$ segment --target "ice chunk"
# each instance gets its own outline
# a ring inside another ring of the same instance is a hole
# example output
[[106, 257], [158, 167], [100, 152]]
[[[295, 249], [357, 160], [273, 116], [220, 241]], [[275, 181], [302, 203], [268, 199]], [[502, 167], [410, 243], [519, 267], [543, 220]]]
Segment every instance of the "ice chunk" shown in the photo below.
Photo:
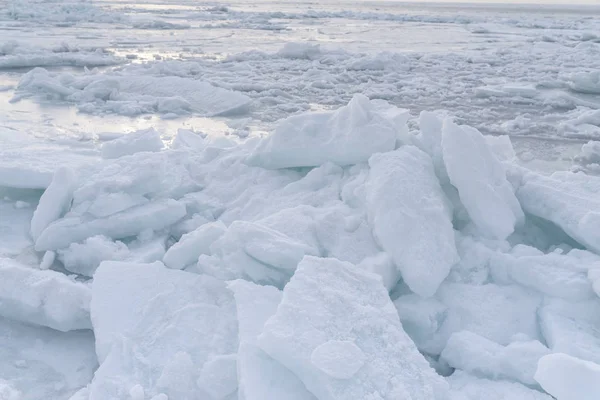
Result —
[[461, 371], [457, 371], [447, 379], [451, 386], [451, 400], [480, 400], [484, 399], [489, 400], [554, 400], [550, 396], [517, 383], [505, 381], [499, 381], [477, 378]]
[[422, 111], [419, 116], [419, 123], [420, 131], [417, 136], [416, 145], [428, 154], [429, 154], [432, 160], [436, 174], [442, 183], [448, 183], [448, 177], [443, 158], [442, 149], [442, 131], [443, 121], [439, 115], [433, 112], [427, 111]]
[[[517, 286], [502, 286], [493, 284], [475, 285], [456, 283], [444, 283], [440, 287], [434, 299], [422, 299], [415, 295], [404, 295], [394, 301], [403, 324], [420, 350], [433, 355], [440, 354], [452, 334], [462, 330], [468, 330], [504, 346], [510, 344], [515, 334], [523, 334], [532, 340], [541, 339], [537, 321], [537, 311], [542, 299], [536, 294]], [[520, 304], [516, 309], [514, 304]]]
[[317, 58], [321, 53], [319, 44], [302, 43], [296, 42], [288, 42], [279, 50], [277, 54], [283, 58], [294, 59], [309, 59], [309, 60]]
[[234, 221], [223, 236], [214, 242], [211, 248], [213, 259], [217, 261], [217, 265], [213, 266], [204, 258], [199, 258], [198, 269], [203, 272], [214, 276], [220, 279], [231, 279], [244, 278], [255, 282], [283, 286], [293, 274], [300, 260], [306, 255], [319, 255], [319, 250], [313, 246], [299, 242], [280, 232], [267, 227], [262, 224], [244, 221]]
[[161, 150], [164, 146], [159, 133], [153, 128], [147, 128], [149, 129], [140, 130], [123, 136], [117, 139], [107, 142], [103, 144], [101, 153], [103, 158], [108, 159], [118, 158], [121, 157], [139, 152], [156, 152]]
[[376, 238], [380, 244], [392, 257], [404, 280], [413, 292], [425, 297], [432, 296], [440, 284], [447, 276], [452, 265], [458, 261], [450, 210], [443, 192], [435, 175], [431, 160], [427, 154], [413, 146], [405, 146], [393, 152], [373, 155], [369, 160], [371, 170], [366, 184], [368, 216]]
[[80, 242], [92, 236], [101, 235], [116, 239], [134, 236], [146, 230], [159, 230], [167, 227], [175, 223], [186, 215], [186, 208], [183, 203], [171, 199], [167, 200], [160, 200], [113, 214], [106, 218], [87, 220], [81, 217], [66, 217], [49, 225], [36, 242], [35, 249], [39, 251], [60, 249], [68, 246], [72, 243]]
[[67, 248], [57, 250], [58, 258], [63, 264], [66, 270], [78, 274], [91, 277], [102, 261], [108, 260], [117, 261], [123, 261], [130, 257], [130, 251], [124, 243], [118, 241], [114, 242], [105, 236], [99, 235], [87, 238], [83, 243], [73, 243]]
[[207, 143], [202, 135], [193, 131], [186, 129], [179, 128], [177, 134], [171, 145], [171, 148], [178, 149], [191, 149], [200, 150], [204, 148], [207, 144]]
[[577, 302], [569, 302], [559, 299], [551, 299], [539, 311], [540, 326], [548, 347], [554, 352], [558, 352], [600, 364], [600, 313], [600, 299]]
[[164, 76], [156, 77], [145, 74], [129, 74], [111, 75], [100, 72], [77, 76], [52, 73], [42, 68], [35, 68], [23, 76], [17, 87], [17, 94], [12, 101], [41, 94], [78, 104], [80, 111], [93, 113], [108, 112], [131, 116], [148, 113], [166, 113], [185, 114], [191, 112], [208, 117], [239, 114], [246, 111], [251, 99], [244, 94], [214, 86], [204, 81], [176, 76]]
[[573, 74], [570, 78], [569, 86], [573, 91], [582, 93], [593, 94], [600, 94], [600, 71], [594, 71], [590, 72], [585, 72]]
[[96, 150], [55, 144], [39, 140], [29, 139], [24, 135], [20, 134], [16, 135], [11, 129], [6, 132], [0, 130], [0, 186], [15, 188], [46, 189], [51, 182], [56, 171], [60, 168], [69, 168], [74, 171], [78, 171], [101, 160]]
[[76, 183], [76, 176], [74, 172], [67, 168], [60, 168], [55, 173], [51, 183], [41, 196], [39, 203], [32, 217], [30, 229], [31, 235], [35, 242], [47, 226], [61, 217], [70, 207]]
[[[405, 398], [429, 400], [445, 399], [447, 395], [447, 386], [417, 350], [410, 339], [404, 332], [387, 292], [376, 275], [359, 270], [351, 264], [334, 259], [326, 259], [306, 256], [300, 264], [294, 276], [285, 288], [282, 301], [273, 317], [268, 320], [259, 339], [260, 347], [296, 374], [313, 394], [321, 400], [336, 399], [392, 399]], [[360, 368], [355, 362], [350, 367], [337, 364], [347, 359], [336, 351], [340, 347], [348, 349], [352, 347], [353, 354], [364, 353], [364, 363]], [[352, 379], [339, 379], [330, 375], [348, 377], [352, 371]], [[315, 367], [314, 360], [320, 368]]]
[[65, 332], [71, 330], [91, 328], [89, 309], [91, 292], [88, 286], [74, 281], [64, 275], [54, 271], [29, 268], [7, 258], [0, 258], [0, 316], [9, 318], [37, 325], [45, 326]]
[[[193, 383], [198, 381], [201, 372], [208, 361], [218, 364], [206, 366], [210, 373], [212, 367], [218, 367], [219, 357], [235, 353], [238, 347], [236, 310], [232, 295], [223, 282], [210, 277], [167, 269], [159, 263], [149, 264], [131, 264], [105, 261], [97, 270], [93, 281], [91, 310], [98, 356], [101, 364], [90, 386], [90, 399], [126, 398], [131, 387], [136, 384], [141, 385], [147, 398], [162, 394], [175, 399], [218, 399]], [[216, 381], [212, 394], [220, 394]], [[230, 376], [219, 373], [220, 377]]]
[[583, 173], [557, 172], [548, 177], [530, 173], [524, 175], [522, 184], [517, 192], [517, 196], [524, 210], [536, 216], [553, 222], [561, 228], [574, 239], [596, 253], [600, 252], [600, 234], [597, 228], [600, 218], [600, 196], [600, 177], [591, 176]]
[[359, 263], [367, 257], [380, 253], [380, 247], [376, 244], [371, 228], [368, 223], [363, 210], [360, 213], [338, 204], [322, 211], [316, 212], [314, 217], [316, 237], [320, 246], [328, 257], [335, 258], [353, 263]]
[[184, 151], [169, 150], [153, 153], [139, 153], [106, 162], [95, 169], [81, 181], [74, 193], [72, 213], [79, 215], [89, 213], [97, 217], [104, 217], [140, 205], [147, 204], [148, 200], [172, 198], [179, 198], [187, 193], [199, 190], [200, 186], [192, 169], [193, 164], [199, 161]]
[[568, 355], [558, 353], [548, 355], [542, 358], [539, 362], [538, 368], [535, 377], [544, 390], [558, 400], [596, 400], [600, 392], [600, 365], [598, 364], [572, 357]]
[[274, 132], [260, 143], [248, 160], [251, 164], [273, 169], [282, 168], [319, 166], [329, 161], [343, 166], [365, 162], [373, 153], [390, 151], [395, 148], [399, 127], [395, 125], [395, 120], [388, 115], [390, 109], [396, 109], [392, 106], [369, 100], [365, 95], [355, 95], [347, 105], [333, 112], [308, 113], [290, 117], [279, 123]]
[[450, 119], [446, 119], [443, 124], [442, 135], [442, 147], [444, 163], [451, 183], [458, 189], [460, 198], [474, 224], [479, 228], [482, 234], [491, 238], [505, 239], [512, 234], [517, 223], [522, 223], [524, 219], [524, 214], [514, 194], [512, 187], [507, 180], [504, 168], [496, 156], [491, 150], [482, 134], [477, 130], [468, 126], [459, 126], [453, 123]]
[[509, 135], [493, 136], [489, 135], [484, 137], [487, 145], [499, 161], [503, 162], [507, 161], [508, 162], [512, 161], [516, 159], [516, 153], [513, 146]]
[[540, 358], [550, 353], [549, 349], [538, 341], [513, 342], [507, 346], [502, 346], [481, 336], [468, 331], [460, 331], [452, 335], [441, 355], [441, 360], [445, 361], [452, 367], [463, 370], [478, 376], [482, 376], [492, 379], [505, 379], [518, 381], [526, 385], [536, 385], [534, 375]]
[[564, 254], [553, 253], [537, 255], [528, 255], [495, 253], [490, 259], [490, 268], [492, 275], [497, 282], [502, 283], [515, 282], [548, 295], [575, 301], [589, 299], [594, 297], [591, 283], [587, 277], [587, 272], [590, 266], [599, 266], [598, 261], [589, 262], [578, 257], [576, 252]]
[[0, 318], [0, 370], [2, 371], [0, 381], [0, 400], [11, 400], [10, 396], [6, 397], [6, 389], [2, 389], [2, 384], [10, 382], [9, 386], [23, 395], [16, 400], [59, 399], [68, 399], [76, 391], [91, 381], [94, 371], [97, 367], [97, 362], [94, 350], [94, 340], [93, 333], [89, 330], [82, 330], [67, 332], [61, 332], [44, 327], [22, 324], [16, 321]]
[[282, 297], [282, 292], [271, 286], [262, 286], [243, 280], [237, 280], [230, 283], [228, 287], [233, 291], [236, 303], [239, 328], [239, 345], [237, 362], [238, 374], [238, 394], [240, 399], [247, 400], [262, 400], [269, 399], [292, 400], [315, 400], [314, 396], [307, 390], [299, 379], [285, 367], [266, 354], [263, 350], [258, 347], [258, 336], [262, 332], [265, 323], [276, 311]]
[[197, 229], [189, 233], [183, 235], [180, 240], [171, 247], [166, 253], [163, 260], [166, 266], [175, 269], [181, 269], [198, 261], [198, 257], [202, 254], [210, 254], [210, 248], [211, 244], [224, 234], [227, 229], [223, 222], [217, 221], [218, 222], [208, 223], [201, 226]]

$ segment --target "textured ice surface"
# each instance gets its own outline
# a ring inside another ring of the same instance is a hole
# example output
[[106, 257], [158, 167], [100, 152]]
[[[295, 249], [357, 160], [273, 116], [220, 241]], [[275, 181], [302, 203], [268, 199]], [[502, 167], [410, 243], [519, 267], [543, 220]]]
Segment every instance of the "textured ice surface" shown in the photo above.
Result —
[[578, 399], [585, 400], [591, 400], [596, 399], [600, 390], [600, 365], [595, 363], [579, 359], [563, 354], [558, 353], [548, 355], [542, 358], [539, 363], [535, 378], [542, 388], [558, 400]]
[[[417, 350], [412, 342], [404, 332], [386, 290], [377, 276], [360, 270], [351, 264], [332, 259], [323, 259], [307, 256], [302, 261], [295, 275], [285, 288], [282, 301], [273, 317], [268, 320], [259, 339], [259, 344], [262, 349], [297, 375], [318, 399], [370, 398], [389, 399], [404, 397], [415, 399], [446, 399], [447, 387]], [[348, 351], [359, 358], [349, 363], [345, 360]]]
[[49, 397], [55, 399], [66, 400], [79, 389], [87, 385], [90, 381], [97, 366], [97, 362], [94, 350], [94, 338], [91, 331], [76, 331], [64, 333], [47, 328], [23, 324], [0, 317], [0, 397], [4, 400], [34, 400]]
[[35, 242], [42, 233], [48, 226], [51, 223], [63, 216], [70, 207], [76, 183], [76, 176], [74, 171], [66, 168], [62, 168], [57, 170], [50, 184], [41, 197], [37, 207], [33, 215], [30, 226], [31, 232], [31, 236]]
[[247, 400], [260, 400], [273, 398], [291, 400], [313, 400], [317, 399], [305, 388], [303, 383], [293, 373], [262, 350], [258, 345], [258, 337], [262, 331], [265, 323], [276, 311], [282, 297], [282, 291], [270, 286], [262, 286], [242, 280], [237, 280], [229, 284], [229, 288], [233, 291], [237, 311], [239, 335], [239, 346], [237, 359], [238, 377], [238, 394], [240, 399]]
[[42, 271], [22, 265], [12, 259], [0, 258], [0, 316], [14, 319], [31, 324], [45, 326], [62, 331], [66, 331], [91, 328], [89, 311], [91, 292], [87, 285], [77, 282], [62, 274], [51, 270]]
[[451, 386], [451, 400], [479, 400], [483, 399], [494, 400], [552, 400], [552, 397], [518, 383], [500, 380], [489, 380], [470, 375], [461, 371], [457, 371], [447, 379]]
[[373, 155], [369, 160], [370, 170], [366, 186], [367, 210], [374, 234], [381, 246], [391, 255], [403, 278], [412, 291], [423, 296], [432, 296], [448, 274], [451, 266], [458, 260], [451, 220], [451, 213], [444, 194], [435, 175], [431, 159], [424, 152], [413, 146], [405, 146], [393, 152]]
[[538, 341], [513, 342], [506, 346], [502, 346], [481, 336], [468, 331], [461, 331], [452, 335], [441, 355], [441, 359], [452, 367], [468, 372], [477, 376], [483, 376], [489, 379], [501, 379], [517, 381], [526, 385], [536, 385], [534, 377], [540, 358], [550, 353], [550, 350]]
[[370, 101], [365, 95], [356, 95], [347, 105], [333, 112], [319, 113], [309, 113], [291, 117], [279, 123], [274, 132], [260, 143], [250, 159], [252, 164], [270, 168], [281, 168], [317, 166], [329, 161], [341, 165], [349, 165], [366, 161], [374, 153], [394, 150], [398, 133], [408, 118], [407, 111], [398, 109], [384, 102]]
[[[537, 340], [541, 339], [537, 318], [537, 312], [542, 300], [541, 296], [515, 285], [503, 286], [494, 284], [476, 285], [457, 283], [444, 283], [437, 292], [435, 298], [423, 299], [411, 294], [400, 297], [394, 301], [404, 328], [414, 341], [419, 349], [431, 354], [440, 354], [453, 333], [463, 330], [467, 330], [502, 345], [508, 345], [515, 334], [523, 334], [532, 339]], [[518, 309], [512, 306], [519, 303]]]
[[548, 346], [553, 352], [558, 352], [600, 364], [600, 336], [597, 331], [600, 323], [600, 299], [577, 302], [570, 302], [559, 299], [553, 299], [548, 301], [539, 311], [540, 324], [543, 335]]
[[[90, 399], [125, 398], [134, 385], [139, 384], [146, 394], [152, 396], [163, 393], [172, 398], [188, 399], [201, 398], [214, 399], [223, 398], [212, 394], [222, 392], [215, 387], [203, 387], [196, 385], [204, 368], [212, 369], [209, 363], [219, 363], [220, 357], [236, 353], [238, 344], [236, 311], [232, 295], [223, 282], [211, 278], [168, 269], [159, 263], [149, 264], [134, 264], [111, 262], [104, 262], [94, 276], [91, 310], [96, 342], [96, 350], [101, 364], [90, 387]], [[217, 385], [215, 379], [229, 379], [230, 369], [207, 372], [212, 377], [210, 381]]]
[[87, 221], [80, 217], [66, 217], [49, 225], [36, 241], [36, 251], [60, 249], [72, 243], [84, 240], [93, 236], [102, 235], [118, 239], [134, 236], [146, 230], [159, 230], [167, 227], [178, 221], [185, 216], [186, 210], [183, 204], [172, 199], [142, 205], [113, 214], [106, 218], [94, 219]]
[[461, 202], [465, 207], [470, 217], [484, 236], [500, 239], [504, 239], [513, 233], [516, 224], [523, 221], [524, 216], [520, 206], [514, 194], [513, 189], [507, 180], [504, 168], [490, 148], [482, 134], [475, 129], [467, 126], [459, 126], [448, 119], [443, 122], [442, 137], [442, 151], [444, 163], [451, 183], [458, 189]]
[[107, 142], [102, 145], [101, 153], [103, 158], [108, 159], [118, 158], [127, 155], [133, 154], [139, 152], [153, 152], [160, 151], [164, 145], [160, 137], [160, 134], [153, 128], [146, 129], [128, 134], [116, 139]]
[[568, 234], [583, 245], [596, 252], [600, 252], [600, 235], [596, 227], [600, 217], [598, 210], [600, 202], [600, 178], [580, 173], [557, 172], [548, 177], [530, 173], [523, 177], [523, 181], [517, 192], [517, 196], [525, 211], [537, 216], [551, 221], [560, 227]]

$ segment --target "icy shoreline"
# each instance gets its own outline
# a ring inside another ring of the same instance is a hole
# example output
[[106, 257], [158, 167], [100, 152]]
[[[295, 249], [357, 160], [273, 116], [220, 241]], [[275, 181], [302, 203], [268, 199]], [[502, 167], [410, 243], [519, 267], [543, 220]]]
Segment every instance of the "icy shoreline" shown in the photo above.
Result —
[[600, 380], [600, 147], [600, 38], [593, 8], [435, 5], [362, 2], [347, 7], [338, 2], [303, 3], [243, 2], [210, 4], [143, 2], [18, 0], [0, 14], [0, 294], [0, 400], [451, 400], [597, 400]]
[[600, 339], [598, 335], [600, 244], [593, 222], [597, 217], [600, 177], [563, 172], [546, 177], [517, 166], [509, 140], [487, 139], [474, 128], [456, 125], [450, 118], [422, 112], [418, 131], [408, 129], [405, 110], [358, 95], [346, 106], [333, 112], [303, 114], [283, 120], [270, 136], [236, 141], [200, 136], [183, 129], [170, 147], [164, 147], [156, 131], [141, 131], [105, 143], [104, 159], [81, 169], [65, 167], [56, 172], [32, 215], [31, 234], [35, 250], [44, 258], [39, 264], [4, 257], [1, 266], [0, 315], [31, 324], [63, 330], [93, 328], [99, 367], [90, 384], [72, 399], [290, 398], [297, 399], [397, 398], [478, 400], [492, 389], [499, 399], [519, 398], [550, 399], [543, 391], [562, 399], [573, 390], [566, 381], [557, 386], [552, 375], [564, 373], [559, 354], [585, 370], [576, 388], [585, 397], [594, 390], [600, 367]]

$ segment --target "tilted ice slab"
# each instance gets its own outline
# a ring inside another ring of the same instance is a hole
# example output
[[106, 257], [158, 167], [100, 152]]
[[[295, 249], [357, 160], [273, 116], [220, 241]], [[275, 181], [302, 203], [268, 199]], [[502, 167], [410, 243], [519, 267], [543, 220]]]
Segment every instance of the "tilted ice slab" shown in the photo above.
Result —
[[312, 112], [290, 117], [279, 123], [274, 132], [260, 143], [248, 160], [251, 164], [273, 169], [280, 168], [318, 166], [329, 161], [343, 166], [365, 162], [373, 153], [390, 151], [395, 148], [397, 138], [408, 118], [408, 112], [397, 108], [381, 101], [372, 101], [363, 95], [355, 95], [347, 105], [331, 112], [316, 113]]
[[198, 261], [198, 257], [203, 254], [210, 254], [210, 246], [226, 232], [227, 228], [221, 221], [208, 223], [201, 226], [197, 229], [182, 236], [179, 241], [169, 248], [165, 255], [163, 260], [166, 266], [173, 269], [182, 269], [189, 265], [194, 264]]
[[164, 146], [159, 133], [153, 128], [149, 128], [124, 135], [121, 137], [107, 142], [102, 145], [101, 153], [103, 158], [108, 159], [113, 159], [141, 152], [156, 152], [161, 150]]
[[594, 252], [600, 252], [600, 231], [597, 227], [600, 223], [600, 177], [591, 176], [583, 173], [557, 172], [549, 177], [528, 173], [523, 176], [521, 185], [517, 191], [517, 196], [524, 210], [529, 213], [553, 222], [561, 228], [570, 236]]
[[278, 231], [270, 228], [258, 222], [235, 221], [229, 227], [225, 233], [211, 244], [210, 248], [212, 253], [212, 257], [200, 257], [198, 261], [198, 270], [223, 280], [243, 278], [258, 283], [283, 287], [294, 273], [299, 263], [305, 255], [319, 255], [319, 249], [314, 246], [297, 241]]
[[600, 365], [592, 362], [582, 360], [565, 354], [558, 353], [548, 355], [542, 358], [539, 362], [535, 378], [546, 392], [550, 394], [558, 400], [596, 400], [600, 391]]
[[36, 242], [35, 247], [37, 251], [52, 250], [64, 248], [75, 242], [79, 242], [93, 236], [102, 235], [117, 239], [134, 236], [146, 230], [159, 230], [167, 227], [178, 221], [186, 215], [186, 209], [183, 203], [170, 199], [168, 200], [160, 200], [113, 214], [105, 218], [86, 220], [86, 217], [68, 216], [49, 225], [42, 233]]
[[214, 400], [228, 398], [236, 391], [236, 366], [235, 355], [238, 347], [236, 311], [233, 296], [224, 283], [213, 278], [165, 268], [161, 263], [147, 264], [133, 264], [113, 262], [104, 262], [95, 274], [92, 290], [91, 314], [96, 340], [96, 350], [101, 364], [90, 386], [90, 400], [123, 399], [129, 398], [130, 394], [144, 393], [149, 398], [162, 394], [174, 399], [201, 399]]
[[91, 328], [89, 309], [91, 294], [89, 287], [82, 283], [76, 282], [63, 274], [49, 270], [39, 270], [24, 266], [11, 259], [0, 258], [0, 316], [9, 318], [36, 325], [46, 326], [64, 332], [72, 330]]
[[69, 147], [26, 138], [22, 135], [15, 135], [13, 131], [7, 132], [0, 131], [0, 186], [15, 188], [44, 189], [50, 184], [56, 171], [60, 168], [71, 168], [79, 171], [83, 167], [97, 163], [100, 159], [98, 153], [94, 150]]
[[36, 241], [49, 224], [55, 221], [64, 215], [64, 214], [70, 207], [77, 178], [73, 170], [66, 168], [61, 168], [56, 171], [51, 182], [42, 195], [32, 217], [30, 228], [31, 237]]
[[592, 282], [587, 278], [588, 270], [595, 268], [600, 268], [600, 259], [595, 254], [580, 250], [573, 250], [566, 254], [552, 253], [544, 254], [540, 250], [521, 245], [514, 248], [511, 253], [494, 253], [489, 262], [491, 274], [495, 282], [503, 284], [517, 283], [547, 295], [575, 301], [594, 298], [595, 294], [592, 288]]
[[359, 270], [351, 264], [337, 260], [305, 256], [294, 276], [284, 289], [283, 298], [274, 316], [268, 320], [259, 339], [259, 346], [272, 357], [287, 367], [301, 379], [309, 390], [320, 400], [347, 399], [396, 399], [400, 398], [430, 400], [447, 398], [447, 386], [418, 352], [410, 338], [405, 334], [387, 292], [378, 276]]
[[[67, 332], [61, 332], [44, 327], [35, 326], [18, 322], [0, 317], [0, 399], [5, 400], [24, 400], [47, 399], [66, 400], [76, 391], [90, 382], [97, 367], [97, 362], [94, 350], [94, 338], [92, 330], [82, 330]], [[11, 396], [9, 387], [14, 392], [20, 392], [21, 396]]]
[[235, 280], [228, 285], [229, 289], [233, 291], [236, 304], [240, 342], [237, 357], [238, 379], [238, 394], [240, 400], [262, 400], [269, 399], [292, 400], [316, 400], [300, 380], [288, 369], [264, 352], [258, 345], [258, 337], [262, 331], [267, 320], [276, 313], [279, 304], [282, 298], [282, 292], [274, 287], [258, 285], [244, 280]]
[[61, 46], [52, 48], [43, 48], [30, 46], [14, 41], [10, 41], [0, 45], [0, 69], [25, 68], [53, 66], [70, 66], [89, 67], [115, 65], [123, 62], [124, 60], [102, 50], [98, 49], [94, 51], [76, 48], [71, 48], [65, 44]]
[[536, 385], [534, 377], [539, 359], [550, 353], [549, 349], [538, 341], [513, 342], [506, 346], [502, 346], [488, 339], [468, 331], [460, 331], [451, 336], [440, 358], [454, 368], [463, 370], [478, 376], [484, 376], [490, 379], [504, 379], [517, 381], [526, 385]]
[[[441, 285], [434, 298], [423, 299], [413, 294], [401, 296], [394, 301], [404, 328], [421, 351], [435, 355], [440, 354], [453, 333], [465, 330], [470, 331], [504, 346], [512, 343], [514, 335], [521, 334], [533, 340], [541, 340], [537, 312], [542, 300], [540, 295], [516, 285], [504, 286], [494, 284], [476, 285], [448, 282]], [[515, 309], [515, 304], [520, 305]]]
[[549, 299], [539, 311], [539, 320], [542, 332], [548, 347], [554, 352], [564, 353], [572, 356], [600, 364], [600, 335], [598, 329], [600, 325], [600, 299], [575, 302], [570, 302], [560, 299]]
[[469, 126], [458, 126], [449, 119], [443, 122], [442, 137], [442, 150], [444, 163], [451, 183], [458, 189], [460, 199], [470, 217], [483, 235], [491, 238], [504, 239], [513, 233], [516, 224], [523, 221], [524, 217], [523, 212], [516, 198], [512, 187], [507, 180], [504, 168], [479, 131]]
[[458, 261], [458, 257], [451, 219], [451, 212], [444, 194], [436, 177], [431, 159], [427, 154], [413, 146], [404, 146], [395, 151], [374, 155], [369, 159], [370, 171], [366, 184], [367, 212], [375, 237], [383, 248], [391, 255], [403, 278], [412, 291], [424, 297], [432, 296], [448, 274], [452, 265]]

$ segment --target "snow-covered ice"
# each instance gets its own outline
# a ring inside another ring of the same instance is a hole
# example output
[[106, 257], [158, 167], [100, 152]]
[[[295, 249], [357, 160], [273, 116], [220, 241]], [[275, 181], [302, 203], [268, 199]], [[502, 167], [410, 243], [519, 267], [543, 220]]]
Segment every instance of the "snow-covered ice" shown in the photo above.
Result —
[[261, 349], [258, 344], [258, 338], [267, 320], [274, 315], [282, 298], [282, 292], [271, 286], [263, 286], [242, 280], [235, 280], [227, 286], [233, 291], [237, 309], [239, 336], [239, 346], [237, 359], [238, 391], [239, 398], [245, 400], [259, 400], [269, 398], [296, 400], [312, 400], [316, 399], [305, 387], [298, 377], [284, 366], [272, 358]]
[[302, 260], [296, 273], [284, 290], [282, 301], [273, 317], [268, 320], [259, 339], [259, 344], [262, 349], [297, 375], [318, 399], [370, 398], [389, 399], [404, 397], [415, 399], [446, 399], [448, 390], [444, 381], [434, 372], [403, 330], [386, 290], [376, 275], [361, 271], [351, 264], [332, 259], [325, 259], [308, 256]]
[[544, 356], [539, 362], [535, 378], [543, 388], [557, 400], [572, 399], [590, 400], [595, 399], [600, 391], [600, 365], [572, 357], [565, 354], [557, 353]]
[[537, 384], [534, 378], [539, 359], [549, 354], [550, 350], [538, 341], [518, 341], [511, 343], [507, 346], [502, 346], [481, 336], [468, 331], [463, 331], [452, 334], [440, 358], [450, 366], [479, 376], [483, 376], [489, 379], [500, 379], [513, 380], [529, 386]]
[[516, 224], [522, 222], [524, 217], [520, 206], [508, 181], [503, 167], [490, 148], [481, 133], [472, 127], [461, 127], [446, 118], [443, 125], [442, 134], [442, 151], [444, 163], [451, 183], [458, 189], [460, 199], [474, 223], [481, 231], [484, 236], [500, 239], [506, 239], [514, 230]]
[[436, 177], [431, 159], [424, 152], [413, 146], [405, 146], [395, 151], [372, 156], [369, 160], [370, 171], [366, 186], [367, 209], [374, 234], [381, 246], [391, 255], [405, 282], [414, 292], [424, 296], [432, 296], [448, 274], [451, 267], [458, 259], [452, 226], [450, 205], [444, 194]]
[[[169, 270], [160, 263], [148, 264], [137, 264], [107, 261], [103, 263], [95, 274], [92, 292], [91, 314], [96, 340], [96, 351], [101, 365], [95, 375], [90, 387], [90, 399], [125, 398], [137, 383], [148, 397], [163, 393], [172, 398], [195, 398], [222, 399], [219, 379], [231, 379], [230, 374], [235, 372], [235, 358], [233, 372], [228, 365], [223, 370], [220, 357], [235, 354], [237, 350], [237, 322], [233, 296], [224, 283], [211, 277], [191, 275], [185, 272]], [[210, 374], [209, 380], [203, 374]]]
[[394, 149], [399, 131], [403, 130], [403, 125], [408, 116], [407, 110], [400, 110], [384, 102], [370, 101], [365, 95], [356, 95], [347, 105], [333, 112], [321, 113], [312, 113], [290, 117], [279, 124], [271, 135], [258, 146], [249, 161], [253, 164], [269, 168], [281, 168], [318, 166], [330, 161], [342, 166], [366, 162], [373, 153], [390, 151]]
[[88, 286], [57, 272], [48, 270], [44, 271], [28, 267], [8, 258], [0, 258], [0, 284], [2, 289], [0, 293], [0, 316], [36, 325], [45, 326], [64, 332], [72, 330], [91, 328], [90, 315], [90, 307], [91, 291]]
[[598, 398], [600, 351], [600, 71], [600, 9], [594, 0], [575, 0], [589, 5], [360, 2], [321, 1], [200, 3], [187, 1], [8, 0], [0, 13], [0, 400], [384, 400], [585, 400]]

